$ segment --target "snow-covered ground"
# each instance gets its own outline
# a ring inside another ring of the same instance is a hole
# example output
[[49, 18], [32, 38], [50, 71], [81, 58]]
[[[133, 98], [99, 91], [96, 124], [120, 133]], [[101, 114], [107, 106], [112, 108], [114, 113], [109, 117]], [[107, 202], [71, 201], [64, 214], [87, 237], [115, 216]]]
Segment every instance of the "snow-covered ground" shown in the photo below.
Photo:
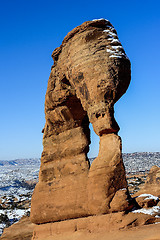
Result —
[[25, 185], [26, 179], [27, 181], [31, 180], [35, 180], [38, 179], [38, 175], [40, 164], [40, 159], [16, 159], [18, 160], [10, 161], [5, 161], [1, 160], [0, 163], [0, 197], [6, 195], [6, 196], [13, 195], [16, 197], [22, 194], [26, 194], [30, 192], [29, 185], [27, 189], [27, 184]]
[[[142, 213], [150, 215], [155, 215], [156, 218], [160, 218], [160, 214], [159, 216], [160, 212], [160, 207], [158, 206], [153, 206], [155, 207], [147, 208], [143, 208], [132, 211], [134, 213]], [[159, 215], [156, 215], [157, 214]]]
[[160, 167], [160, 152], [136, 152], [134, 153], [124, 153], [123, 155], [123, 159], [125, 167], [127, 173], [131, 173], [134, 174], [142, 172], [142, 173], [147, 172], [148, 172], [153, 165], [158, 165], [156, 166]]
[[[147, 172], [148, 172], [153, 165], [158, 165], [156, 166], [160, 167], [160, 152], [137, 152], [133, 153], [123, 153], [122, 155], [125, 167], [127, 173], [132, 173], [134, 174], [142, 172], [142, 173]], [[91, 164], [94, 160], [94, 158], [91, 158], [90, 160]]]
[[38, 180], [38, 176], [40, 164], [40, 159], [18, 159], [11, 161], [5, 161], [1, 160], [0, 163], [0, 236], [2, 233], [4, 228], [7, 227], [16, 222], [24, 215], [28, 215], [30, 211], [30, 204], [31, 198], [35, 184]]

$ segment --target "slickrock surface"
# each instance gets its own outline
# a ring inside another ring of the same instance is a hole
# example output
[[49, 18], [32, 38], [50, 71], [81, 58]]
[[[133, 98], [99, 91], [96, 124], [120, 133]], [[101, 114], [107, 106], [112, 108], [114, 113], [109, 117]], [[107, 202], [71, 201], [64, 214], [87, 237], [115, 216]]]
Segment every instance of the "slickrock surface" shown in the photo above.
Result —
[[[125, 230], [119, 230], [117, 231], [115, 230], [111, 232], [106, 231], [104, 232], [92, 233], [82, 232], [84, 231], [78, 232], [66, 233], [54, 235], [43, 238], [43, 236], [40, 238], [37, 239], [44, 240], [72, 240], [95, 240], [99, 239], [100, 240], [144, 240], [160, 240], [160, 229], [159, 224], [155, 224], [157, 225], [150, 225], [133, 228]], [[37, 238], [33, 239], [36, 240], [36, 239]]]
[[[95, 239], [106, 240], [110, 240], [117, 239], [115, 240], [124, 239], [128, 240], [131, 239], [153, 239], [147, 237], [152, 236], [156, 236], [155, 232], [149, 232], [143, 236], [144, 225], [149, 223], [153, 226], [148, 229], [152, 229], [157, 230], [157, 234], [160, 238], [160, 229], [158, 224], [152, 224], [157, 221], [159, 221], [149, 215], [141, 214], [130, 213], [125, 215], [124, 213], [118, 213], [114, 213], [98, 216], [93, 216], [85, 218], [81, 218], [59, 222], [43, 224], [41, 225], [36, 225], [33, 235], [32, 240], [61, 240], [65, 239], [79, 240], [84, 239], [88, 240]], [[159, 238], [153, 238], [154, 240], [158, 240]]]
[[[105, 240], [131, 240], [135, 239], [142, 240], [160, 240], [160, 235], [159, 220], [149, 215], [143, 214], [133, 213], [125, 214], [121, 212], [117, 213], [113, 213], [99, 216], [93, 216], [85, 218], [81, 218], [59, 222], [43, 224], [41, 225], [35, 225], [30, 222], [28, 217], [23, 218], [17, 223], [6, 229], [0, 239], [5, 240], [68, 240], [82, 240], [80, 239], [89, 240], [98, 240], [96, 239]], [[34, 225], [35, 226], [34, 233], [33, 231]], [[146, 226], [145, 224], [151, 224]]]
[[[86, 22], [72, 30], [64, 39], [61, 46], [55, 50], [52, 55], [54, 62], [49, 79], [45, 102], [45, 109], [46, 123], [44, 128], [43, 147], [39, 177], [39, 182], [36, 187], [32, 197], [31, 212], [31, 221], [38, 224], [82, 217], [98, 214], [102, 214], [112, 212], [112, 202], [117, 191], [121, 189], [125, 189], [125, 191], [123, 199], [126, 203], [119, 207], [116, 211], [128, 209], [130, 197], [128, 193], [124, 167], [122, 159], [121, 148], [121, 140], [117, 133], [119, 128], [114, 118], [114, 104], [126, 91], [130, 82], [130, 62], [118, 38], [116, 30], [108, 20], [101, 19], [101, 20], [90, 21]], [[87, 155], [89, 148], [90, 141], [89, 122], [91, 122], [95, 131], [100, 137], [100, 147], [99, 154], [90, 167]]]
[[19, 222], [14, 224], [8, 228], [5, 228], [3, 233], [1, 237], [0, 238], [2, 240], [31, 240], [33, 233], [34, 224], [30, 222], [30, 221], [29, 217], [23, 217]]

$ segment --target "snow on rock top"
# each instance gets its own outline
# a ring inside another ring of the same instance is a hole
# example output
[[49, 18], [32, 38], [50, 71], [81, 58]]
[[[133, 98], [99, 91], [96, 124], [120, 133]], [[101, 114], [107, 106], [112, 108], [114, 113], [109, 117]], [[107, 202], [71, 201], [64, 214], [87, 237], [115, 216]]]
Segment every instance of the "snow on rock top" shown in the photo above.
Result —
[[109, 22], [109, 20], [102, 18], [98, 19], [94, 19], [91, 21], [97, 21], [106, 20], [104, 21]]
[[107, 38], [109, 42], [109, 45], [108, 45], [106, 50], [109, 54], [110, 52], [109, 57], [112, 58], [128, 58], [125, 53], [125, 52], [120, 42], [116, 33], [116, 31], [113, 26], [108, 25], [105, 27], [109, 28], [102, 31], [104, 32], [102, 33], [107, 34]]
[[112, 30], [107, 29], [102, 31], [105, 33], [109, 33], [107, 34], [112, 35], [110, 37], [114, 36], [117, 37], [117, 34], [113, 32], [110, 31]]
[[159, 198], [155, 196], [154, 196], [151, 194], [142, 194], [138, 196], [138, 198], [141, 197], [147, 197], [143, 200], [155, 199], [153, 200], [158, 200]]
[[112, 46], [112, 48], [116, 50], [117, 49], [123, 49], [123, 47], [121, 46]]
[[111, 55], [108, 57], [113, 58], [122, 58], [122, 56], [116, 55]]
[[152, 215], [156, 214], [160, 212], [160, 207], [159, 206], [155, 206], [151, 208], [146, 208], [138, 209], [131, 212], [136, 213], [141, 213], [145, 214]]

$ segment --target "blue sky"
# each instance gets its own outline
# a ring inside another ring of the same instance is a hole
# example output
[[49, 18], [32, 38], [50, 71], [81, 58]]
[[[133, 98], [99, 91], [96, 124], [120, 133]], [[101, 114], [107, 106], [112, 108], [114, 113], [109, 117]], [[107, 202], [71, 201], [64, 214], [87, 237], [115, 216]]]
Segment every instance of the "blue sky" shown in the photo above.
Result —
[[[40, 157], [42, 150], [42, 135], [41, 131], [45, 123], [44, 108], [44, 102], [48, 79], [53, 62], [51, 56], [53, 50], [60, 45], [65, 35], [75, 27], [86, 21], [99, 18], [105, 18], [111, 21], [118, 33], [119, 38], [131, 62], [132, 78], [131, 83], [127, 92], [115, 105], [115, 117], [121, 129], [118, 134], [122, 137], [123, 148], [123, 152], [148, 151], [160, 151], [160, 65], [160, 16], [159, 12], [160, 6], [160, 1], [122, 1], [93, 1], [80, 1], [20, 0], [10, 0], [4, 1], [0, 0], [0, 114], [0, 127], [1, 131], [0, 140], [0, 159], [9, 159], [35, 157]], [[91, 130], [92, 144], [89, 156], [94, 158], [98, 153], [99, 143], [99, 139]]]

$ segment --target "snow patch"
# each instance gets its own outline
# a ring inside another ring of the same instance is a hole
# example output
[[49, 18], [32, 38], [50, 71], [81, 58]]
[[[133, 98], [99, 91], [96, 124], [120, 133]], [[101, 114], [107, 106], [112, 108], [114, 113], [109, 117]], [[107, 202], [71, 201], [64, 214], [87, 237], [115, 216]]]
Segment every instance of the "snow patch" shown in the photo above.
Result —
[[106, 49], [107, 52], [111, 53], [115, 53], [116, 52], [109, 49]]
[[109, 33], [107, 34], [111, 35], [111, 38], [112, 36], [117, 37], [117, 34], [114, 33], [110, 30], [107, 29], [102, 31], [105, 33]]
[[112, 58], [122, 58], [122, 56], [118, 55], [112, 55], [108, 57]]
[[0, 236], [3, 232], [3, 229], [7, 226], [4, 224], [0, 224]]
[[121, 49], [123, 49], [123, 47], [118, 45], [119, 46], [112, 46], [112, 48], [116, 50]]
[[104, 33], [108, 33], [112, 32], [108, 29], [103, 30]]
[[110, 43], [116, 43], [114, 42], [119, 43], [121, 42], [117, 39], [110, 39], [113, 41]]
[[128, 189], [125, 188], [123, 188], [121, 189], [118, 190], [124, 191]]
[[29, 210], [30, 212], [30, 208], [26, 209], [15, 209], [11, 210], [13, 209], [0, 210], [0, 214], [2, 214], [7, 215], [7, 216], [11, 222], [13, 219], [17, 219], [20, 220], [22, 216], [24, 216]]
[[108, 35], [109, 38], [107, 39], [112, 39], [113, 41], [114, 37], [112, 35]]
[[155, 206], [151, 208], [146, 208], [138, 209], [131, 212], [136, 213], [141, 213], [151, 215], [155, 214], [159, 212], [160, 212], [160, 207], [159, 206]]
[[138, 196], [138, 198], [141, 197], [147, 197], [143, 200], [155, 199], [153, 200], [158, 200], [159, 198], [151, 194], [142, 194]]
[[106, 19], [102, 18], [98, 19], [94, 19], [91, 21], [99, 21], [104, 20], [108, 22], [110, 22]]
[[106, 25], [106, 27], [112, 30], [114, 29], [114, 27], [109, 25]]

